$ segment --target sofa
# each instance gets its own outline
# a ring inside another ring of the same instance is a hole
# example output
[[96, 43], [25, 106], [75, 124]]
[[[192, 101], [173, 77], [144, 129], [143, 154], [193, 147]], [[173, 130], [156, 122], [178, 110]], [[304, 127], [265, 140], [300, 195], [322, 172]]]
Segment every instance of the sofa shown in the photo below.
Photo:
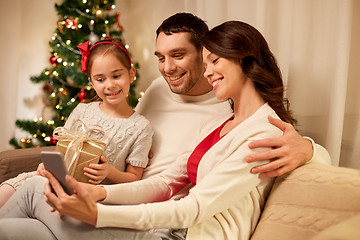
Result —
[[[311, 163], [300, 167], [289, 173], [276, 178], [267, 200], [260, 218], [253, 234], [250, 240], [325, 240], [334, 239], [360, 240], [360, 170], [326, 165], [318, 163]], [[0, 183], [9, 178], [13, 177], [22, 172], [35, 170], [40, 160], [40, 151], [52, 151], [55, 147], [42, 147], [40, 148], [22, 149], [5, 151], [0, 153]]]

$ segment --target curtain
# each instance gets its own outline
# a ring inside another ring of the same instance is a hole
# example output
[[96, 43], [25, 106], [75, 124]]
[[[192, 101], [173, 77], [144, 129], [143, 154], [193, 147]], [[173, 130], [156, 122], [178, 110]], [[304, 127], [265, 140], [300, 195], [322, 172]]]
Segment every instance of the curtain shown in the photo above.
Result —
[[277, 59], [283, 74], [285, 84], [287, 89], [286, 93], [299, 124], [297, 128], [302, 135], [309, 136], [327, 149], [331, 156], [333, 165], [337, 165], [356, 168], [360, 169], [360, 120], [359, 116], [360, 104], [360, 97], [357, 93], [360, 89], [360, 20], [360, 1], [352, 0], [230, 0], [209, 2], [205, 0], [192, 1], [188, 0], [186, 5], [188, 11], [194, 13], [207, 20], [211, 28], [212, 27], [226, 20], [241, 20], [254, 26], [264, 35]]

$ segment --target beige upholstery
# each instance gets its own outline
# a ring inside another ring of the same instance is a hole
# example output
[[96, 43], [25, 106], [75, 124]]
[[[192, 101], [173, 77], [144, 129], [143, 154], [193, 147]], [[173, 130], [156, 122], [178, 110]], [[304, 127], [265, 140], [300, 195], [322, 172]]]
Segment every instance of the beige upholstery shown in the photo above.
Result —
[[360, 214], [357, 215], [342, 222], [340, 222], [340, 223], [328, 228], [321, 232], [315, 235], [316, 236], [310, 239], [313, 240], [359, 240], [360, 238]]
[[284, 176], [277, 178], [268, 198], [260, 220], [254, 233], [251, 239], [254, 240], [300, 240], [309, 239], [317, 233], [346, 220], [360, 213], [360, 171], [352, 169], [337, 167], [313, 163], [303, 166]]

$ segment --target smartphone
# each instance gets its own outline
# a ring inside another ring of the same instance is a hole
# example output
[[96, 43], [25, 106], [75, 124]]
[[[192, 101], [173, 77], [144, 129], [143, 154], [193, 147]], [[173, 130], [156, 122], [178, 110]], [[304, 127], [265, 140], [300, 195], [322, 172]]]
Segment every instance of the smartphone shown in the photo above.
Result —
[[41, 159], [44, 165], [45, 169], [52, 173], [54, 176], [59, 182], [67, 194], [71, 195], [73, 194], [73, 190], [72, 189], [67, 183], [65, 179], [67, 172], [64, 161], [62, 156], [59, 152], [53, 151], [55, 152], [49, 151], [42, 151], [41, 154]]

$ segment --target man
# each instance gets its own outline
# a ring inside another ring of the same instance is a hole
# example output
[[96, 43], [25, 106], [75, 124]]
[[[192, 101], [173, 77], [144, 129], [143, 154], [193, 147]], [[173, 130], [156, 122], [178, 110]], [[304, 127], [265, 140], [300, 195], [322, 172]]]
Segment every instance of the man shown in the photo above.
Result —
[[[200, 19], [188, 13], [178, 13], [165, 20], [157, 30], [156, 47], [155, 54], [158, 58], [158, 67], [163, 77], [155, 80], [147, 90], [138, 105], [136, 110], [150, 121], [155, 133], [153, 139], [151, 164], [144, 172], [143, 179], [159, 173], [175, 160], [178, 155], [187, 150], [193, 150], [197, 142], [196, 133], [205, 125], [213, 119], [229, 115], [231, 111], [229, 103], [217, 100], [211, 86], [203, 75], [204, 71], [202, 59], [202, 47], [200, 41], [201, 35], [208, 30], [207, 25]], [[266, 139], [249, 144], [249, 148], [264, 147], [273, 147], [273, 150], [250, 156], [246, 159], [250, 162], [271, 159], [278, 159], [252, 170], [253, 173], [263, 173], [264, 176], [273, 177], [281, 175], [292, 170], [310, 160], [314, 154], [310, 140], [301, 137], [290, 124], [273, 119], [272, 123], [284, 131], [284, 136], [278, 139]], [[322, 159], [326, 162], [328, 158], [327, 153], [321, 146], [316, 145], [317, 158]]]
[[[153, 82], [137, 107], [137, 111], [149, 119], [154, 129], [153, 156], [150, 166], [145, 170], [143, 178], [147, 178], [165, 169], [172, 163], [184, 152], [190, 151], [195, 147], [197, 133], [203, 125], [207, 124], [215, 118], [231, 115], [229, 103], [216, 100], [211, 87], [203, 76], [204, 69], [202, 63], [200, 39], [202, 33], [208, 30], [206, 24], [200, 19], [190, 14], [181, 13], [173, 16], [164, 21], [157, 31], [156, 48], [155, 54], [159, 60], [159, 69], [165, 80], [159, 78]], [[67, 217], [61, 218], [55, 213], [49, 213], [49, 206], [45, 203], [42, 184], [44, 179], [38, 178], [38, 184], [32, 183], [16, 192], [14, 196], [0, 212], [0, 216], [8, 218], [0, 220], [0, 228], [10, 238], [14, 239], [25, 232], [28, 239], [52, 238], [65, 239], [86, 238], [107, 239], [113, 237], [131, 239], [160, 239], [161, 233], [150, 234], [146, 232], [129, 231], [115, 228], [98, 229]], [[279, 139], [265, 139], [250, 144], [249, 148], [275, 146], [275, 150], [249, 156], [247, 161], [254, 161], [277, 158], [270, 163], [253, 170], [253, 172], [266, 172], [264, 176], [273, 176], [280, 175], [291, 170], [309, 160], [313, 154], [311, 142], [299, 136], [291, 125], [271, 119], [272, 123], [284, 130], [284, 136]], [[77, 194], [69, 196], [60, 191], [58, 195], [51, 194], [46, 200], [53, 208], [63, 214], [71, 216], [87, 223], [87, 212], [95, 211], [97, 216], [97, 205], [91, 200], [96, 198], [94, 194], [81, 187], [82, 185], [71, 182]], [[60, 187], [48, 173], [57, 192]], [[184, 239], [185, 233], [179, 230], [180, 239]], [[80, 211], [85, 204], [90, 211]], [[51, 193], [48, 183], [46, 189], [47, 194]], [[165, 236], [169, 239], [176, 239], [170, 234]], [[318, 159], [319, 151], [315, 151]], [[116, 219], [108, 219], [108, 221], [116, 221]], [[33, 218], [28, 220], [27, 216]], [[8, 217], [18, 217], [13, 219]]]

